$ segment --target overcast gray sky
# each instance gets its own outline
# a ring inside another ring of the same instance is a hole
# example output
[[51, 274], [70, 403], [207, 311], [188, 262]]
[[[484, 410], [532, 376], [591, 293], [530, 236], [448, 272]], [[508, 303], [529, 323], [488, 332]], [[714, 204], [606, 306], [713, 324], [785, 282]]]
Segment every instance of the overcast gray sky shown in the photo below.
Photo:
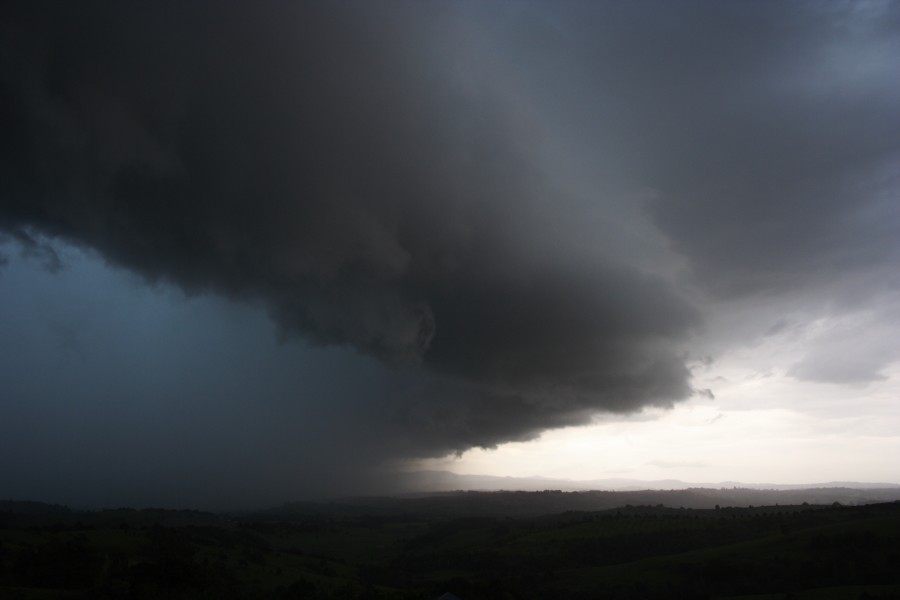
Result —
[[[892, 2], [321, 2], [6, 3], [0, 11], [0, 357], [0, 495], [73, 503], [231, 506], [368, 490], [378, 482], [369, 470], [385, 463], [440, 464], [501, 474], [526, 468], [508, 458], [509, 447], [548, 458], [546, 468], [585, 478], [630, 469], [632, 476], [681, 465], [681, 477], [760, 480], [777, 456], [804, 456], [779, 479], [899, 478], [896, 391], [900, 233], [900, 5]], [[727, 433], [700, 444], [679, 419], [692, 412]], [[545, 442], [559, 435], [591, 440], [589, 458]], [[749, 443], [755, 422], [789, 426], [765, 445]], [[624, 428], [642, 427], [639, 453], [612, 449]], [[721, 464], [702, 472], [697, 454], [713, 452]], [[809, 466], [832, 463], [832, 454], [857, 458], [832, 470]], [[716, 445], [739, 438], [748, 443], [732, 455]], [[801, 430], [816, 452], [791, 447]], [[664, 456], [675, 444], [685, 457]]]

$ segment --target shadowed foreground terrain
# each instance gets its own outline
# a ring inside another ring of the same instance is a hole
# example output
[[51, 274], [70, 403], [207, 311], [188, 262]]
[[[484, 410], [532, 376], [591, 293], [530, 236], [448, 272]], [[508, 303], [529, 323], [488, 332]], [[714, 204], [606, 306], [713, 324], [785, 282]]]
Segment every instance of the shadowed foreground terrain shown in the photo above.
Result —
[[463, 599], [494, 598], [890, 598], [900, 598], [900, 501], [848, 506], [839, 503], [693, 508], [645, 504], [600, 510], [570, 509], [616, 499], [612, 492], [570, 493], [547, 491], [443, 494], [416, 498], [367, 499], [319, 504], [290, 504], [274, 510], [226, 515], [190, 511], [120, 509], [80, 513], [61, 506], [21, 502], [0, 502], [0, 597], [30, 599], [75, 598], [384, 598], [433, 599], [448, 591]]

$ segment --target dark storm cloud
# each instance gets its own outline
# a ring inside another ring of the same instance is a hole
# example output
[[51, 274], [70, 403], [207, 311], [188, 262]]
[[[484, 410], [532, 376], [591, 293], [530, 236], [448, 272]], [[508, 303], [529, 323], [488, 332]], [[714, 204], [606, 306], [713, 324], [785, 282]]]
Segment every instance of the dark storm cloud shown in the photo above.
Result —
[[612, 162], [624, 176], [653, 190], [647, 206], [656, 224], [688, 261], [698, 284], [719, 298], [808, 287], [893, 264], [898, 257], [897, 194], [900, 178], [897, 167], [900, 150], [900, 80], [895, 76], [900, 52], [900, 6], [893, 2], [762, 2], [703, 2], [565, 3], [555, 12], [572, 61], [552, 64], [559, 74], [576, 71], [581, 80], [568, 86], [570, 115], [562, 119], [582, 141], [581, 150], [595, 159], [594, 169], [607, 170]]
[[378, 414], [399, 454], [423, 455], [529, 437], [544, 429], [586, 422], [596, 411], [627, 412], [684, 399], [692, 393], [684, 343], [700, 323], [699, 301], [762, 293], [813, 292], [827, 285], [881, 285], [898, 253], [896, 202], [900, 91], [896, 76], [898, 5], [764, 2], [478, 3], [29, 3], [3, 8], [0, 50], [0, 180], [0, 226], [21, 241], [47, 236], [94, 249], [111, 263], [194, 292], [262, 302], [285, 335], [351, 347], [395, 367], [389, 383], [356, 392], [385, 408]]
[[[564, 33], [581, 47], [583, 81], [572, 96], [575, 109], [569, 120], [585, 131], [584, 151], [601, 159], [609, 148], [617, 149], [614, 160], [625, 176], [652, 189], [646, 207], [658, 228], [686, 261], [684, 274], [705, 298], [722, 306], [756, 300], [771, 311], [791, 306], [787, 297], [822, 316], [838, 317], [847, 310], [876, 311], [881, 329], [897, 321], [893, 311], [883, 309], [898, 290], [897, 263], [900, 257], [900, 85], [900, 4], [876, 2], [738, 2], [622, 3], [603, 6], [571, 5]], [[804, 360], [789, 372], [797, 378], [840, 383], [876, 382], [896, 354], [881, 346], [871, 351], [861, 335], [850, 343], [810, 349]], [[783, 314], [765, 314], [765, 320], [781, 319]]]
[[502, 29], [507, 15], [463, 4], [194, 3], [162, 4], [33, 4], [5, 9], [2, 65], [4, 113], [2, 227], [22, 241], [45, 235], [98, 250], [107, 261], [138, 272], [148, 280], [171, 282], [190, 292], [212, 292], [239, 299], [261, 300], [284, 332], [327, 344], [346, 344], [398, 368], [402, 376], [387, 411], [402, 425], [397, 443], [410, 454], [437, 453], [532, 436], [546, 428], [585, 422], [596, 411], [628, 412], [650, 404], [667, 405], [692, 393], [679, 344], [697, 323], [697, 313], [661, 277], [600, 256], [577, 256], [566, 250], [566, 229], [558, 224], [566, 200], [539, 161], [544, 143], [532, 107], [492, 79], [491, 59], [467, 48], [468, 37], [478, 44], [478, 19]]
[[[639, 148], [645, 161], [657, 163], [654, 186], [660, 193], [650, 207], [660, 227], [691, 260], [697, 276], [709, 290], [730, 296], [814, 288], [854, 277], [858, 286], [861, 273], [875, 272], [881, 280], [900, 256], [897, 204], [900, 175], [897, 166], [900, 155], [900, 84], [895, 76], [900, 48], [900, 7], [895, 3], [761, 3], [728, 6], [737, 10], [709, 9], [679, 15], [706, 24], [691, 36], [671, 36], [668, 52], [649, 52], [635, 66], [646, 70], [658, 84], [654, 94], [665, 108], [644, 125], [654, 149]], [[648, 90], [627, 85], [624, 93], [639, 102]]]

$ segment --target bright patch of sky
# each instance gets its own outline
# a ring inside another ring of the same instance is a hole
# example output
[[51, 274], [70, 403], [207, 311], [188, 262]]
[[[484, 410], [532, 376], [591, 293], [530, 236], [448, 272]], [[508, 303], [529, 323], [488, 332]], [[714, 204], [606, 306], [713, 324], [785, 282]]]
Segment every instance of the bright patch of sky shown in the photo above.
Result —
[[884, 379], [863, 385], [840, 385], [799, 381], [784, 367], [773, 366], [773, 360], [789, 365], [803, 354], [802, 343], [770, 341], [755, 347], [736, 349], [696, 375], [694, 380], [714, 392], [715, 399], [698, 396], [671, 409], [649, 409], [630, 418], [600, 418], [591, 425], [545, 432], [537, 440], [504, 444], [495, 449], [473, 449], [460, 456], [419, 462], [416, 468], [454, 471], [458, 473], [524, 477], [539, 476], [578, 480], [629, 478], [648, 480], [671, 479], [702, 483], [737, 481], [748, 483], [817, 483], [833, 481], [900, 482], [900, 365], [894, 364], [883, 371]]

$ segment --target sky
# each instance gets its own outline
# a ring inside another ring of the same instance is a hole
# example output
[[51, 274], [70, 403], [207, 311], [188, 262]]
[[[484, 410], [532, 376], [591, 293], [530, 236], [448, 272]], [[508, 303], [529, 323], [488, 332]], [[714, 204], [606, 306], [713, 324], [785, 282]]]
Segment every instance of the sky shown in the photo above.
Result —
[[900, 4], [884, 1], [429, 2], [9, 2], [0, 9], [0, 409], [0, 496], [81, 505], [228, 508], [391, 489], [393, 470], [447, 469], [462, 473], [595, 479], [609, 477], [786, 483], [840, 480], [900, 482], [900, 81]]

